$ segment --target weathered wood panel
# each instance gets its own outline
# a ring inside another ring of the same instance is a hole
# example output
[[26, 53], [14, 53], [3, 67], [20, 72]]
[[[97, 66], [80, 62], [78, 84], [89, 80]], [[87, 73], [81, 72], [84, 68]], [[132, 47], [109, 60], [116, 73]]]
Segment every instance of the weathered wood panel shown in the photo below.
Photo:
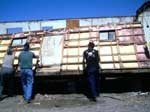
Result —
[[108, 63], [106, 64], [100, 64], [102, 70], [103, 69], [114, 69], [114, 64], [112, 63]]
[[132, 62], [134, 63], [123, 63], [123, 68], [138, 68], [139, 67], [137, 62]]
[[144, 53], [142, 54], [137, 54], [137, 60], [141, 61], [148, 60], [145, 54]]
[[69, 39], [78, 39], [79, 38], [79, 34], [78, 33], [74, 33], [72, 34], [68, 34], [66, 38]]
[[0, 58], [0, 64], [4, 63], [3, 62], [2, 58], [1, 60]]
[[111, 55], [112, 54], [111, 47], [109, 46], [101, 46], [99, 50], [100, 54], [103, 55]]
[[136, 45], [137, 54], [138, 53], [144, 53], [144, 49], [145, 45]]
[[2, 52], [4, 53], [0, 53], [0, 58], [3, 58], [5, 56], [6, 52]]
[[137, 59], [136, 60], [136, 55], [122, 55], [120, 57], [122, 62], [123, 61], [136, 61]]
[[116, 36], [126, 36], [133, 35], [134, 30], [132, 29], [120, 29], [122, 30], [117, 30], [116, 32]]
[[3, 45], [3, 44], [10, 45], [11, 41], [11, 39], [7, 40], [1, 40], [0, 44]]
[[90, 35], [90, 33], [88, 32], [86, 33], [79, 33], [80, 37], [80, 39], [86, 39], [84, 38], [89, 39]]
[[70, 56], [74, 55], [78, 56], [78, 50], [79, 52], [78, 48], [67, 48], [69, 49], [64, 49], [64, 55]]
[[[18, 59], [15, 59], [14, 61], [14, 65], [18, 65], [19, 63], [18, 64]], [[37, 59], [33, 59], [32, 63], [33, 61], [33, 65], [35, 65], [37, 63]]]
[[[4, 51], [8, 49], [8, 46], [5, 46], [1, 45], [0, 47], [0, 51]], [[1, 44], [1, 43], [0, 42], [0, 44]]]
[[77, 63], [78, 62], [78, 58], [76, 57], [69, 57], [71, 58], [64, 57], [63, 59], [63, 63]]
[[36, 43], [34, 44], [30, 44], [30, 48], [32, 49], [36, 48], [40, 48], [41, 46], [42, 45]]
[[82, 56], [83, 56], [83, 52], [88, 48], [86, 47], [80, 47], [79, 50], [79, 55]]
[[136, 54], [135, 53], [134, 45], [129, 45], [127, 46], [119, 46], [119, 50], [120, 54], [134, 54], [132, 53]]

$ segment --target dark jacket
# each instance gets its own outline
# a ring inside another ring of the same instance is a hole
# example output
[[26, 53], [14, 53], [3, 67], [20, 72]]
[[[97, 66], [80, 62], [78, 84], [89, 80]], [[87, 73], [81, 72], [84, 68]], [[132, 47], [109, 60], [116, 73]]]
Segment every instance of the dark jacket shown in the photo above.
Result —
[[90, 50], [88, 49], [84, 51], [83, 56], [83, 69], [89, 69], [94, 68], [99, 69], [100, 68], [99, 63], [100, 60], [98, 51], [94, 49]]

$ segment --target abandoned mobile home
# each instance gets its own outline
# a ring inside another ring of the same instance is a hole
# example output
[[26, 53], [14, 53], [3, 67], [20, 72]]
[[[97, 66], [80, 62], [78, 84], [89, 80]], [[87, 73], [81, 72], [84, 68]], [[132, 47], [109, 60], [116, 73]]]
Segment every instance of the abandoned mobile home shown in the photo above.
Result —
[[18, 62], [18, 58], [19, 54], [22, 49], [26, 41], [30, 42], [31, 51], [32, 51], [39, 56], [39, 59], [34, 59], [34, 68], [36, 68], [36, 74], [39, 75], [82, 75], [83, 71], [82, 64], [82, 58], [83, 52], [87, 47], [89, 41], [92, 40], [96, 44], [95, 48], [99, 51], [100, 59], [101, 72], [110, 74], [117, 73], [139, 73], [150, 72], [149, 48], [150, 38], [150, 27], [149, 29], [150, 21], [150, 6], [150, 2], [146, 2], [138, 9], [136, 15], [127, 17], [112, 17], [90, 18], [54, 20], [48, 20], [28, 21], [6, 22], [0, 22], [0, 64], [3, 64], [3, 59], [9, 46], [12, 46], [15, 54], [15, 58], [14, 65], [16, 68], [16, 73], [19, 72]]

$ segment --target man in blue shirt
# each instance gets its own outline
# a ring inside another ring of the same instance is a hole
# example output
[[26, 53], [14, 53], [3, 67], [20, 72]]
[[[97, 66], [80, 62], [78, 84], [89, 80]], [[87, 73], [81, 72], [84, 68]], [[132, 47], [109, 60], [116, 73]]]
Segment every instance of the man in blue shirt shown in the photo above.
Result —
[[32, 62], [33, 58], [37, 58], [34, 53], [29, 51], [30, 47], [29, 48], [29, 43], [26, 43], [24, 46], [24, 50], [20, 53], [19, 58], [19, 63], [21, 72], [21, 76], [23, 89], [23, 94], [24, 100], [28, 103], [30, 103], [32, 95], [33, 84], [34, 80], [32, 66], [33, 68], [33, 64]]

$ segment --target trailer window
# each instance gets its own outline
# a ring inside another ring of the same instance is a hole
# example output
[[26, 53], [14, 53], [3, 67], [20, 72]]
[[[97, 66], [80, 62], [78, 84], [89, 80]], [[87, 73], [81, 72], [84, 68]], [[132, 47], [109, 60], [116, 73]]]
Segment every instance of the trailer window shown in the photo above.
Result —
[[100, 40], [115, 40], [115, 31], [101, 31], [99, 34]]
[[22, 46], [27, 42], [27, 38], [16, 38], [18, 39], [13, 39], [12, 44], [12, 46]]
[[7, 28], [7, 34], [11, 34], [18, 33], [22, 32], [22, 28], [20, 27], [16, 27], [18, 28]]

